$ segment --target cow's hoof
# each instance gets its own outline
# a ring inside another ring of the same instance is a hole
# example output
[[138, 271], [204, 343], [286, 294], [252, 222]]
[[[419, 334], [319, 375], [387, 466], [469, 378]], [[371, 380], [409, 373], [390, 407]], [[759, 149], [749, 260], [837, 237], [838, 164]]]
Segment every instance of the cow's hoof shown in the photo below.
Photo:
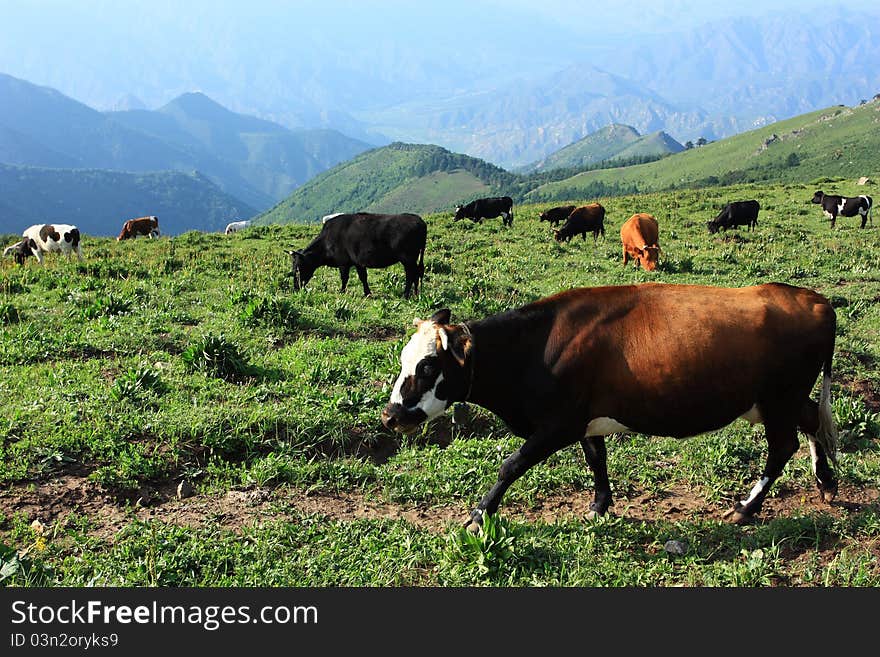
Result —
[[479, 509], [475, 509], [472, 513], [470, 518], [464, 525], [468, 532], [475, 535], [480, 533], [482, 529], [483, 517], [483, 511]]
[[591, 509], [585, 516], [585, 520], [589, 521], [596, 520], [602, 517], [603, 514], [596, 510]]
[[819, 487], [820, 494], [822, 499], [825, 503], [830, 504], [836, 499], [837, 493], [837, 486], [827, 488]]
[[745, 507], [739, 504], [738, 504], [723, 515], [726, 520], [732, 524], [740, 525], [747, 524], [753, 521], [755, 515], [745, 512]]

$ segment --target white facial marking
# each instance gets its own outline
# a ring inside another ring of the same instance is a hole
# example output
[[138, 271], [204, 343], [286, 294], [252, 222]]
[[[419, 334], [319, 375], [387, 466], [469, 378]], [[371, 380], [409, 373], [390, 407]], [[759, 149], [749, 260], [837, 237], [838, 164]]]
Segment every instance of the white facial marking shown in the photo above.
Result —
[[614, 419], [609, 417], [599, 417], [591, 420], [586, 429], [584, 437], [597, 436], [603, 436], [615, 433], [628, 432], [629, 428], [623, 425]]
[[742, 506], [746, 506], [752, 502], [764, 489], [767, 485], [770, 478], [764, 477], [759, 481], [758, 481], [751, 491], [747, 499], [741, 501]]
[[[437, 354], [437, 345], [438, 329], [433, 322], [419, 322], [417, 330], [401, 353], [401, 370], [391, 394], [391, 403], [403, 404], [403, 399], [401, 391], [404, 381], [411, 376], [415, 376], [416, 368], [423, 359]], [[437, 387], [444, 378], [441, 373], [437, 378], [432, 389], [423, 394], [416, 406], [409, 410], [420, 409], [427, 415], [428, 420], [432, 419], [443, 413], [447, 407], [445, 401], [437, 398], [435, 394]], [[446, 336], [445, 331], [439, 330], [441, 338]]]
[[747, 412], [740, 416], [740, 418], [747, 420], [749, 423], [754, 424], [762, 422], [762, 418], [758, 409], [756, 405], [753, 405]]

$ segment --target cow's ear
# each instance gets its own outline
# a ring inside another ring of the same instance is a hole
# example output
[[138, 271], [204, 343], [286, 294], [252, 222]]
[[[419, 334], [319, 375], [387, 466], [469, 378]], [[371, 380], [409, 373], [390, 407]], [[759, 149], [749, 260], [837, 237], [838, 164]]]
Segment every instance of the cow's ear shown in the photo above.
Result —
[[443, 346], [453, 357], [460, 366], [464, 366], [467, 357], [472, 347], [472, 341], [469, 334], [457, 327], [450, 327], [439, 330], [442, 335]]
[[448, 325], [451, 317], [451, 312], [448, 308], [444, 308], [439, 310], [432, 314], [429, 320], [438, 325]]

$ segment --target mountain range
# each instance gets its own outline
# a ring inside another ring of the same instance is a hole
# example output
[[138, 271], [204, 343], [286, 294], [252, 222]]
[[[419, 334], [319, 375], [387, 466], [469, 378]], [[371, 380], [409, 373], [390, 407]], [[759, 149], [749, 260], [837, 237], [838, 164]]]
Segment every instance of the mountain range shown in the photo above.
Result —
[[267, 208], [318, 173], [372, 146], [329, 129], [290, 130], [276, 123], [232, 112], [201, 93], [185, 93], [155, 111], [133, 109], [124, 111], [99, 112], [50, 88], [38, 86], [5, 74], [0, 74], [0, 163], [53, 168], [79, 168], [139, 172], [171, 170], [187, 172], [198, 171], [222, 190], [258, 210]]

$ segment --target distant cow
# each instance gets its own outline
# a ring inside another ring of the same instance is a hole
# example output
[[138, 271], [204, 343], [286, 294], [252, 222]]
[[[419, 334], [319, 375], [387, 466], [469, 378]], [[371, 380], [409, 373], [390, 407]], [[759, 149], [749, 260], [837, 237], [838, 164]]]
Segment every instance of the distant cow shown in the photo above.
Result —
[[541, 221], [548, 221], [553, 226], [558, 226], [560, 222], [568, 218], [572, 211], [576, 209], [576, 205], [568, 205], [564, 206], [559, 206], [551, 208], [540, 214], [539, 219]]
[[861, 215], [861, 228], [865, 228], [872, 206], [872, 197], [864, 195], [853, 197], [845, 197], [838, 195], [827, 195], [820, 191], [816, 191], [810, 202], [820, 205], [826, 217], [831, 218], [831, 228], [835, 227], [837, 216], [851, 217]]
[[470, 218], [473, 222], [481, 223], [483, 219], [492, 218], [501, 216], [504, 225], [512, 226], [513, 220], [512, 206], [513, 202], [512, 198], [508, 196], [502, 197], [494, 197], [477, 199], [463, 206], [457, 206], [454, 218], [456, 221], [463, 218]]
[[750, 230], [756, 227], [760, 206], [757, 200], [728, 202], [715, 218], [707, 222], [707, 227], [710, 233], [715, 234], [721, 229], [725, 230], [739, 226], [745, 226]]
[[647, 213], [636, 213], [622, 225], [620, 230], [623, 249], [623, 263], [625, 267], [631, 257], [647, 271], [651, 271], [656, 268], [661, 251], [659, 245], [659, 232], [657, 220], [651, 215]]
[[[771, 487], [798, 448], [798, 429], [807, 436], [815, 481], [823, 501], [831, 503], [838, 489], [831, 463], [837, 460], [838, 437], [830, 396], [836, 322], [835, 311], [827, 298], [810, 290], [777, 283], [741, 288], [653, 283], [572, 289], [481, 319], [452, 325], [450, 309], [440, 309], [427, 320], [415, 319], [417, 329], [400, 354], [400, 368], [388, 402], [380, 416], [386, 428], [410, 434], [460, 401], [475, 404], [497, 415], [523, 443], [500, 466], [498, 477], [470, 515], [469, 529], [477, 532], [486, 514], [495, 514], [507, 489], [531, 468], [578, 441], [593, 475], [595, 491], [588, 518], [604, 515], [613, 501], [607, 466], [605, 436], [626, 433], [683, 438], [716, 431], [740, 418], [764, 424], [768, 455], [757, 483], [731, 509], [727, 517], [734, 523], [746, 522], [760, 510]], [[818, 404], [810, 396], [818, 375], [821, 379]]]
[[64, 253], [69, 259], [74, 252], [80, 261], [82, 258], [80, 240], [81, 236], [79, 230], [76, 226], [64, 224], [38, 224], [28, 227], [23, 233], [23, 240], [5, 249], [4, 255], [13, 254], [16, 260], [20, 265], [28, 255], [34, 255], [39, 263], [43, 263], [43, 253]]
[[595, 243], [600, 233], [604, 238], [605, 232], [604, 224], [605, 208], [600, 203], [593, 203], [575, 209], [570, 213], [565, 223], [561, 229], [553, 229], [555, 239], [560, 242], [568, 241], [579, 233], [585, 241], [587, 232], [593, 233]]
[[351, 267], [355, 268], [363, 287], [364, 295], [371, 295], [367, 279], [367, 268], [385, 268], [399, 262], [403, 265], [406, 275], [404, 295], [407, 299], [411, 292], [418, 293], [419, 283], [424, 274], [424, 254], [428, 227], [420, 216], [408, 213], [391, 214], [354, 213], [341, 215], [324, 224], [318, 236], [303, 250], [286, 252], [291, 256], [294, 288], [298, 290], [310, 280], [318, 267], [326, 265], [339, 268], [342, 283], [340, 292], [345, 292]]
[[9, 246], [4, 249], [3, 256], [5, 257], [12, 255], [15, 261], [18, 265], [23, 265], [26, 258], [30, 256], [34, 255], [34, 251], [31, 247], [31, 241], [26, 238], [15, 244]]
[[149, 236], [151, 239], [160, 235], [158, 220], [157, 216], [146, 216], [129, 220], [124, 223], [120, 233], [117, 238], [118, 241], [130, 238], [135, 238], [140, 235]]
[[227, 225], [225, 229], [225, 234], [227, 235], [231, 234], [248, 227], [252, 224], [250, 220], [245, 220], [243, 221], [238, 221], [232, 222]]
[[334, 213], [322, 216], [322, 224], [325, 224], [330, 220], [334, 218], [343, 214], [345, 214], [340, 212], [338, 213]]

